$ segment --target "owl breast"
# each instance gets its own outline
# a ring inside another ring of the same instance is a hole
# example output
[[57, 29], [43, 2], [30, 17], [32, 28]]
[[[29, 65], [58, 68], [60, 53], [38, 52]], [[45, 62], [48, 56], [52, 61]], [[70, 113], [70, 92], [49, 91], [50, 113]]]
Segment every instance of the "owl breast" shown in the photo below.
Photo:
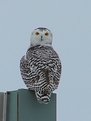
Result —
[[44, 59], [48, 60], [54, 58], [58, 58], [58, 56], [56, 52], [54, 51], [52, 47], [46, 46], [38, 46], [40, 45], [29, 48], [26, 54], [26, 58], [29, 60], [32, 59], [32, 56], [34, 60], [34, 58], [38, 59], [41, 59], [41, 62], [43, 58]]

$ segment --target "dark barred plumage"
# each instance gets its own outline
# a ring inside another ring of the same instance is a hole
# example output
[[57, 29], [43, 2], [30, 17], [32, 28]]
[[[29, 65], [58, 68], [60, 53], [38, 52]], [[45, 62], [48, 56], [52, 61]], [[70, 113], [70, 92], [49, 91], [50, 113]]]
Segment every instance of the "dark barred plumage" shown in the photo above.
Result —
[[30, 90], [34, 90], [38, 101], [44, 103], [48, 103], [50, 100], [51, 94], [56, 88], [57, 90], [57, 88], [59, 84], [61, 73], [61, 62], [59, 58], [57, 53], [56, 53], [52, 47], [53, 46], [46, 46], [36, 45], [38, 46], [31, 47], [28, 49], [26, 55], [21, 58], [20, 65], [20, 69], [22, 77], [22, 78], [24, 81], [26, 85]]
[[39, 30], [41, 31], [46, 30], [51, 31], [47, 28], [43, 27], [39, 27], [34, 30], [40, 29]]

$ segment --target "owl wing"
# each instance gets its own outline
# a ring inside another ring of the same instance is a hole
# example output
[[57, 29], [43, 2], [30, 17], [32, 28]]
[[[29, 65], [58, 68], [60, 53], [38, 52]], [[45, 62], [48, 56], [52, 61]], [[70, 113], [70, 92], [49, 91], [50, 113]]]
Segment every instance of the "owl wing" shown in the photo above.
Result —
[[51, 59], [52, 63], [51, 61], [52, 64], [49, 64], [49, 65], [51, 69], [50, 73], [49, 74], [50, 80], [53, 80], [54, 89], [53, 90], [57, 89], [58, 86], [60, 81], [61, 73], [62, 67], [61, 62], [57, 54], [57, 58], [53, 58]]
[[20, 70], [22, 78], [24, 81], [24, 82], [29, 89], [34, 90], [35, 86], [35, 83], [38, 78], [38, 77], [34, 71], [32, 71], [31, 67], [30, 69], [30, 64], [29, 60], [26, 59], [25, 56], [23, 56], [20, 61]]

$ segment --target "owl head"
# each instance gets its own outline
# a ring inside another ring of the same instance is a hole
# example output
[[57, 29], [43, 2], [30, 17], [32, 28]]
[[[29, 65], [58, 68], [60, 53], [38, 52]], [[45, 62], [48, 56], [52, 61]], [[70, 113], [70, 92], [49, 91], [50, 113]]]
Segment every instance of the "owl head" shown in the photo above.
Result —
[[47, 45], [51, 46], [52, 45], [52, 41], [53, 37], [51, 31], [49, 29], [41, 27], [40, 27], [36, 29], [31, 33], [31, 36], [30, 41], [31, 41], [30, 45], [33, 46], [40, 45], [44, 45], [47, 46], [45, 45], [49, 46]]

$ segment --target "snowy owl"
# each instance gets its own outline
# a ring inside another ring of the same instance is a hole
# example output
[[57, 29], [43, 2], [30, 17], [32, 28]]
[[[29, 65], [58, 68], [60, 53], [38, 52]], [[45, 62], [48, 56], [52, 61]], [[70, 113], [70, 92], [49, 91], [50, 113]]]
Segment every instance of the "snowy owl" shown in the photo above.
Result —
[[24, 82], [28, 88], [28, 89], [36, 91], [35, 92], [35, 93], [37, 100], [41, 103], [47, 104], [50, 100], [51, 96], [51, 93], [58, 87], [60, 79], [61, 73], [61, 62], [58, 55], [53, 48], [52, 45], [53, 36], [50, 30], [46, 28], [41, 27], [36, 29], [31, 33], [30, 44], [30, 46], [27, 51], [26, 53], [27, 54], [23, 56], [20, 61], [20, 70], [22, 78], [24, 81]]

